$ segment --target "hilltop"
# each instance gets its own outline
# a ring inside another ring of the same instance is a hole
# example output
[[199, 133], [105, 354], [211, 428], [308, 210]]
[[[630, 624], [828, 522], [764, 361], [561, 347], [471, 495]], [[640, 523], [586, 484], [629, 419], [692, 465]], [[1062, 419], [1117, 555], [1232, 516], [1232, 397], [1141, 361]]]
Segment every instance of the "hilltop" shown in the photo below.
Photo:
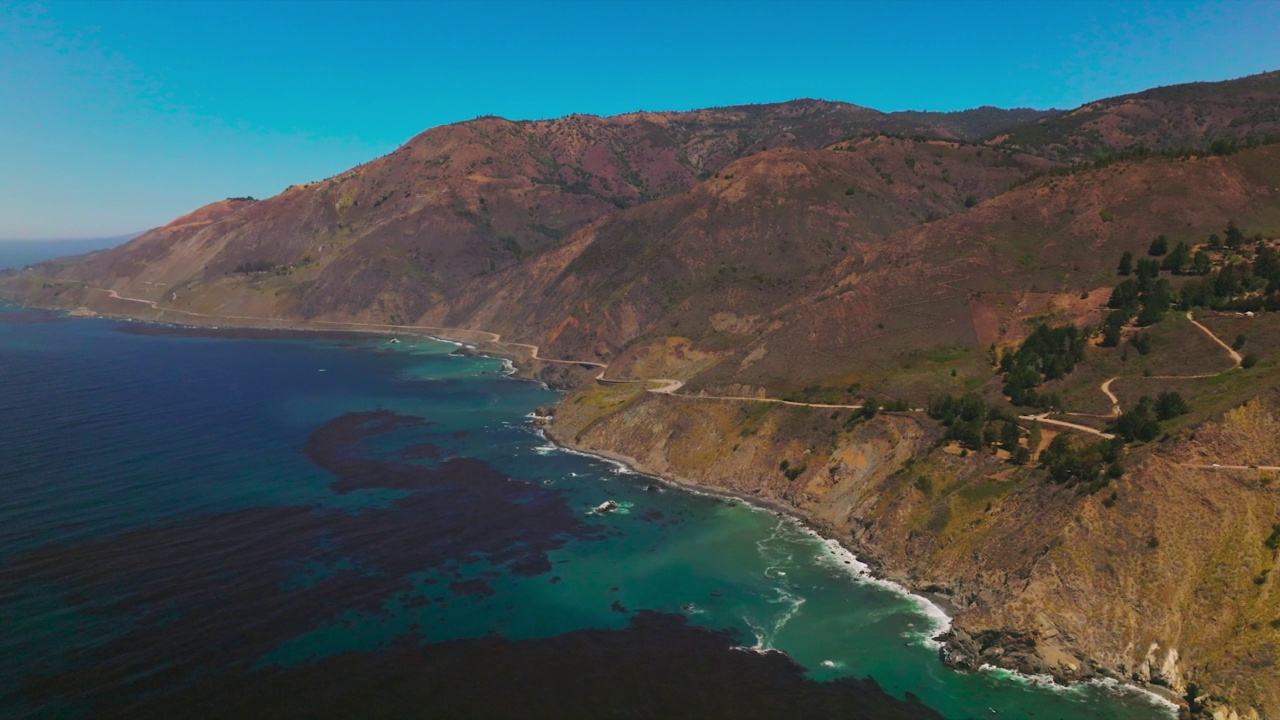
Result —
[[1217, 142], [1220, 147], [1280, 139], [1280, 70], [1223, 82], [1200, 82], [1164, 87], [1088, 103], [1074, 110], [1039, 119], [1008, 131], [993, 131], [987, 142], [1033, 153], [1057, 160], [1072, 162], [1093, 160], [1108, 153], [1141, 148], [1157, 152], [1210, 150]]

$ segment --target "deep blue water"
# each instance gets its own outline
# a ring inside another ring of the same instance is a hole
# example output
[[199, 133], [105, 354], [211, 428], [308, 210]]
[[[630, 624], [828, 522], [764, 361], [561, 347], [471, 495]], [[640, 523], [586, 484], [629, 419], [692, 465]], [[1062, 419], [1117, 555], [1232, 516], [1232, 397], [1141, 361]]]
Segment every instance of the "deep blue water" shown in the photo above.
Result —
[[[558, 396], [536, 383], [511, 379], [502, 360], [456, 356], [452, 345], [428, 340], [321, 337], [252, 339], [129, 332], [139, 326], [0, 307], [0, 655], [0, 717], [645, 717], [698, 716], [887, 717], [944, 717], [1149, 718], [1169, 716], [1146, 696], [1093, 686], [1051, 688], [995, 673], [959, 674], [943, 667], [930, 640], [941, 622], [926, 604], [861, 576], [856, 560], [789, 521], [734, 501], [684, 492], [611, 463], [553, 448], [536, 430], [528, 414]], [[616, 514], [591, 512], [607, 498], [622, 505]]]
[[133, 235], [106, 238], [59, 240], [0, 240], [0, 269], [20, 269], [28, 265], [55, 258], [75, 255], [117, 246], [127, 242]]

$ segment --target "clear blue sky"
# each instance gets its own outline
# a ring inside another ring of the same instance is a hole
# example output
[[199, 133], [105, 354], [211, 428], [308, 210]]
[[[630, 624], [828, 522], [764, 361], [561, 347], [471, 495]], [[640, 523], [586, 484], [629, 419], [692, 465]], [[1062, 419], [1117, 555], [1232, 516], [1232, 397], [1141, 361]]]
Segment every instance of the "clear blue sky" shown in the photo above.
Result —
[[617, 2], [405, 3], [279, 2], [13, 3], [0, 0], [0, 238], [86, 237], [142, 230], [222, 196], [273, 196], [289, 184], [320, 179], [391, 150], [425, 128], [490, 113], [515, 118], [687, 108], [812, 97], [842, 100], [881, 109], [959, 109], [980, 105], [1072, 108], [1089, 100], [1179, 82], [1226, 79], [1280, 67], [1280, 2], [871, 2]]

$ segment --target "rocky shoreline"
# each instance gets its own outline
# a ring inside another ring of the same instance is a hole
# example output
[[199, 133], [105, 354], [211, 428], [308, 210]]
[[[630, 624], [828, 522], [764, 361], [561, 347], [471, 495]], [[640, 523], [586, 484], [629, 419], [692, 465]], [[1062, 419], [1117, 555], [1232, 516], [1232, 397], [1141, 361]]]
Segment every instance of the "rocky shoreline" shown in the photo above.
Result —
[[[1110, 681], [1159, 698], [1182, 718], [1191, 718], [1186, 699], [1168, 688], [1117, 677], [1095, 663], [1074, 673], [1065, 672], [1051, 665], [1037, 653], [1035, 639], [1029, 633], [985, 631], [972, 635], [964, 629], [951, 624], [933, 639], [939, 644], [939, 657], [947, 667], [964, 672], [980, 672], [984, 666], [995, 667], [1031, 678], [1047, 678], [1061, 686], [1098, 681]], [[556, 431], [553, 408], [538, 416], [547, 419], [542, 426], [547, 438], [554, 443], [571, 451], [622, 463], [635, 472], [653, 477], [681, 489], [738, 500], [789, 518], [823, 538], [837, 543], [864, 564], [874, 579], [892, 584], [932, 605], [953, 621], [963, 612], [946, 589], [933, 585], [922, 586], [907, 576], [886, 572], [885, 564], [864, 548], [844, 540], [832, 528], [805, 515], [799, 509], [762, 496], [710, 486], [673, 474], [655, 472], [637, 459], [620, 453], [576, 443]]]
[[[798, 508], [762, 494], [740, 492], [695, 481], [670, 472], [659, 471], [628, 455], [573, 441], [556, 427], [554, 406], [538, 413], [547, 419], [542, 426], [549, 440], [567, 449], [625, 464], [631, 469], [685, 490], [735, 499], [790, 518], [825, 539], [835, 541], [867, 567], [872, 578], [899, 586], [903, 590], [928, 602], [952, 620], [962, 615], [964, 607], [955, 601], [949, 589], [932, 583], [922, 584], [905, 574], [891, 572], [871, 548], [863, 546]], [[1015, 631], [984, 631], [973, 634], [953, 623], [937, 637], [940, 658], [949, 668], [974, 673], [986, 665], [1034, 678], [1049, 678], [1060, 686], [1107, 679], [1153, 695], [1178, 708], [1179, 717], [1191, 717], [1186, 700], [1169, 689], [1158, 685], [1138, 684], [1129, 679], [1118, 677], [1093, 661], [1073, 673], [1051, 665], [1038, 653], [1033, 635]], [[516, 368], [516, 377], [541, 381], [556, 390], [567, 391], [579, 386], [582, 380], [571, 371], [551, 366], [539, 375], [522, 356], [502, 348], [473, 344], [468, 339], [452, 338], [444, 334], [366, 330], [330, 330], [287, 321], [268, 327], [224, 321], [217, 324], [177, 323], [122, 316], [96, 316], [138, 323], [127, 330], [141, 334], [164, 333], [209, 335], [232, 338], [315, 337], [330, 339], [385, 338], [389, 336], [430, 338], [459, 344], [456, 354], [497, 357], [511, 361]]]

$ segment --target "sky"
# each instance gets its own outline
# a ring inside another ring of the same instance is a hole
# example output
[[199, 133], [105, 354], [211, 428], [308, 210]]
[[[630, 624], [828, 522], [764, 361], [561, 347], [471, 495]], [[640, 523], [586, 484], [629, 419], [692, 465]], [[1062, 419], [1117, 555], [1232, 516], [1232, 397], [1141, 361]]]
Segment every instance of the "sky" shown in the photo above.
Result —
[[0, 239], [114, 236], [157, 226], [206, 203], [231, 196], [269, 197], [291, 184], [319, 180], [389, 152], [428, 127], [489, 115], [523, 119], [783, 101], [804, 96], [845, 101], [888, 111], [906, 109], [955, 110], [978, 106], [1072, 108], [1091, 100], [1181, 82], [1227, 79], [1280, 68], [1280, 1], [1092, 2], [1088, 1], [918, 2], [604, 2], [302, 2], [0, 2]]

